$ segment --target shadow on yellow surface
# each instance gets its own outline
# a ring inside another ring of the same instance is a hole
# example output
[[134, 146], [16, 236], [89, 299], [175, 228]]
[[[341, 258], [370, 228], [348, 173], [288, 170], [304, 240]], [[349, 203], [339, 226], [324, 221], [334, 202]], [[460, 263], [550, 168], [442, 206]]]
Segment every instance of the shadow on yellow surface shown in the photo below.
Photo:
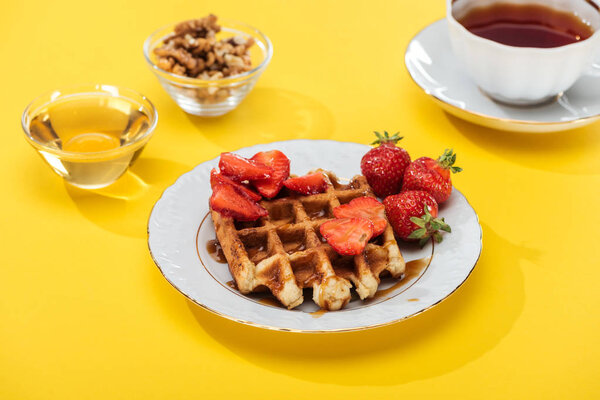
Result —
[[[534, 261], [537, 257], [536, 251], [525, 249], [501, 237], [484, 224], [484, 250], [478, 265], [466, 283], [454, 294], [437, 306], [418, 316], [390, 326], [364, 331], [333, 334], [304, 334], [269, 331], [239, 324], [217, 316], [188, 301], [187, 305], [202, 329], [234, 354], [270, 371], [309, 381], [349, 385], [392, 385], [424, 379], [447, 373], [478, 358], [495, 347], [510, 330], [523, 308], [525, 299], [523, 275], [520, 264], [525, 260]], [[365, 374], [361, 367], [376, 359], [381, 361], [380, 371], [387, 371], [379, 375]], [[503, 254], [502, 260], [492, 255]], [[454, 343], [448, 348], [445, 343]]]
[[514, 163], [528, 167], [543, 170], [578, 175], [596, 175], [600, 169], [600, 136], [598, 132], [600, 124], [596, 123], [588, 126], [568, 131], [542, 134], [509, 132], [491, 129], [476, 125], [446, 113], [446, 117], [452, 125], [470, 141], [490, 153]]
[[255, 88], [241, 104], [237, 109], [219, 118], [203, 118], [187, 114], [185, 115], [206, 139], [220, 146], [227, 148], [234, 142], [236, 146], [228, 150], [234, 150], [259, 143], [265, 143], [282, 140], [299, 139], [326, 139], [332, 136], [334, 128], [334, 120], [331, 112], [321, 103], [308, 96], [288, 90], [273, 88]]
[[93, 190], [85, 190], [77, 188], [65, 183], [65, 189], [83, 216], [98, 226], [111, 232], [126, 236], [144, 238], [146, 237], [146, 226], [152, 206], [166, 187], [174, 181], [177, 177], [192, 168], [182, 164], [167, 160], [152, 158], [141, 158], [118, 180], [113, 184], [105, 188]]

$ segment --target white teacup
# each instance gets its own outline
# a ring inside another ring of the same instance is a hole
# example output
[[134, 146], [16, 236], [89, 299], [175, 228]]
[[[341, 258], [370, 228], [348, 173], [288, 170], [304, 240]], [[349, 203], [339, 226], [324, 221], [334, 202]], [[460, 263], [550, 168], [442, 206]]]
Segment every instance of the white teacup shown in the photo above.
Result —
[[[447, 17], [451, 42], [455, 54], [477, 85], [491, 97], [502, 102], [519, 105], [530, 105], [544, 102], [560, 94], [572, 86], [578, 78], [591, 68], [600, 47], [600, 12], [586, 0], [447, 0]], [[578, 42], [558, 47], [548, 48], [515, 47], [502, 44], [473, 34], [457, 21], [467, 12], [474, 7], [485, 7], [496, 3], [525, 4], [541, 4], [557, 10], [574, 13], [590, 25], [594, 32], [593, 36]]]

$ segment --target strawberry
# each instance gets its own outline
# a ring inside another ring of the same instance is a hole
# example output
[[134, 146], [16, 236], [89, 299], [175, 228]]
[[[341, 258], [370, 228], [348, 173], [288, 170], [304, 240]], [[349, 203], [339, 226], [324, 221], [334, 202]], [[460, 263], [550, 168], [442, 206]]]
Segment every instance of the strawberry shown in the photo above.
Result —
[[445, 223], [444, 218], [437, 218], [438, 214], [438, 206], [433, 196], [427, 192], [423, 191], [405, 191], [398, 194], [387, 197], [384, 202], [387, 217], [395, 232], [401, 238], [407, 240], [419, 240], [421, 245], [424, 245], [430, 237], [434, 238], [436, 242], [441, 242], [443, 236], [437, 231], [442, 230], [447, 232], [451, 232], [450, 226]]
[[373, 223], [367, 219], [361, 218], [344, 218], [340, 219], [333, 219], [328, 221], [321, 225], [320, 230], [322, 236], [326, 239], [328, 243], [335, 251], [341, 255], [356, 255], [361, 254], [373, 234]]
[[237, 181], [269, 178], [273, 171], [271, 168], [257, 161], [247, 159], [238, 155], [231, 153], [222, 153], [219, 162], [219, 168], [223, 174]]
[[333, 209], [333, 213], [336, 218], [364, 218], [370, 220], [374, 226], [373, 238], [383, 233], [387, 225], [387, 221], [385, 217], [385, 206], [373, 197], [360, 197], [352, 200], [347, 204], [341, 205]]
[[404, 174], [404, 182], [402, 190], [423, 190], [429, 192], [435, 199], [439, 203], [446, 201], [449, 197], [452, 191], [452, 185], [450, 172], [455, 173], [462, 171], [462, 169], [453, 165], [456, 159], [456, 155], [452, 149], [446, 149], [443, 154], [436, 160], [426, 157], [422, 157], [414, 161], [409, 165]]
[[272, 168], [273, 172], [269, 178], [257, 180], [251, 182], [261, 195], [269, 199], [275, 197], [279, 192], [283, 186], [283, 182], [289, 177], [290, 169], [290, 161], [279, 149], [266, 152], [260, 152], [254, 155], [251, 159]]
[[226, 184], [233, 185], [237, 189], [242, 192], [253, 201], [259, 201], [263, 198], [259, 194], [253, 191], [244, 185], [240, 183], [236, 182], [224, 175], [220, 173], [217, 169], [213, 168], [210, 175], [210, 184], [213, 189], [220, 184]]
[[305, 195], [312, 195], [325, 192], [329, 184], [329, 183], [325, 176], [322, 172], [315, 172], [299, 177], [289, 178], [282, 183], [289, 189], [301, 193]]
[[383, 198], [400, 192], [405, 169], [411, 162], [410, 156], [406, 150], [395, 145], [403, 137], [399, 137], [397, 132], [391, 138], [387, 132], [382, 135], [376, 131], [377, 140], [371, 143], [380, 145], [368, 151], [363, 157], [361, 161], [361, 171], [377, 196]]
[[209, 202], [211, 209], [218, 212], [224, 216], [233, 218], [239, 221], [253, 221], [268, 214], [267, 210], [245, 195], [234, 186], [227, 184], [217, 184], [213, 189]]

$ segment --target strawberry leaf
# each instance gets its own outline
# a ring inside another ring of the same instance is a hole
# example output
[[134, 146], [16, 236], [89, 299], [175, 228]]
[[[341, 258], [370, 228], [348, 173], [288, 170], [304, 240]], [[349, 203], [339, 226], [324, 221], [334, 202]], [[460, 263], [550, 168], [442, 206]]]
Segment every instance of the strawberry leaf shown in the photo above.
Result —
[[425, 228], [421, 228], [412, 232], [408, 237], [408, 238], [413, 239], [419, 239], [425, 237], [423, 236], [427, 234], [427, 229]]
[[439, 157], [437, 161], [440, 166], [445, 169], [449, 169], [453, 173], [457, 173], [462, 171], [462, 168], [454, 166], [456, 159], [456, 153], [453, 152], [453, 149], [445, 149], [444, 153]]
[[409, 220], [420, 228], [415, 230], [408, 236], [408, 239], [419, 239], [422, 247], [430, 237], [437, 243], [441, 242], [443, 238], [439, 231], [451, 232], [450, 226], [445, 222], [444, 218], [434, 218], [430, 213], [429, 207], [425, 204], [424, 209], [424, 214], [421, 218], [415, 217], [411, 217]]
[[430, 228], [433, 230], [437, 231], [437, 230], [441, 229], [441, 225], [442, 226], [439, 220], [435, 219], [430, 223]]
[[376, 131], [374, 132], [377, 138], [378, 139], [371, 143], [371, 145], [379, 145], [383, 144], [388, 143], [396, 144], [399, 141], [403, 139], [403, 137], [399, 136], [399, 132], [397, 132], [393, 135], [389, 137], [389, 133], [385, 130], [383, 135]]
[[411, 217], [410, 220], [416, 225], [422, 228], [425, 228], [425, 220], [424, 222], [421, 218], [415, 217]]
[[445, 222], [444, 218], [440, 218], [442, 219], [439, 221], [441, 225], [440, 229], [446, 232], [451, 233], [451, 227]]

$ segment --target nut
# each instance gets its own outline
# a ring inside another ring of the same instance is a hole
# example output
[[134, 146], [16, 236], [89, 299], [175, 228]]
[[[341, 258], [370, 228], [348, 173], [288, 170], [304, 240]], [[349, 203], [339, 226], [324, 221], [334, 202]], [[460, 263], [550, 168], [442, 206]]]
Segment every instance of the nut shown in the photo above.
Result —
[[[162, 46], [155, 48], [154, 52], [157, 57], [157, 66], [164, 70], [178, 75], [206, 80], [216, 80], [237, 75], [252, 69], [249, 48], [256, 42], [250, 37], [238, 36], [217, 40], [215, 35], [222, 30], [215, 15], [211, 14], [203, 18], [185, 21], [176, 25], [173, 34], [164, 39]], [[223, 101], [230, 95], [230, 89], [212, 86], [196, 90], [196, 96], [201, 103], [211, 103]]]
[[157, 59], [156, 65], [163, 70], [192, 78], [199, 78], [204, 71], [220, 71], [225, 78], [251, 70], [251, 66], [249, 49], [254, 43], [254, 39], [238, 36], [216, 40], [215, 35], [222, 30], [217, 23], [217, 17], [211, 14], [203, 18], [184, 21], [175, 26], [175, 32], [164, 40], [162, 45], [154, 49]]

